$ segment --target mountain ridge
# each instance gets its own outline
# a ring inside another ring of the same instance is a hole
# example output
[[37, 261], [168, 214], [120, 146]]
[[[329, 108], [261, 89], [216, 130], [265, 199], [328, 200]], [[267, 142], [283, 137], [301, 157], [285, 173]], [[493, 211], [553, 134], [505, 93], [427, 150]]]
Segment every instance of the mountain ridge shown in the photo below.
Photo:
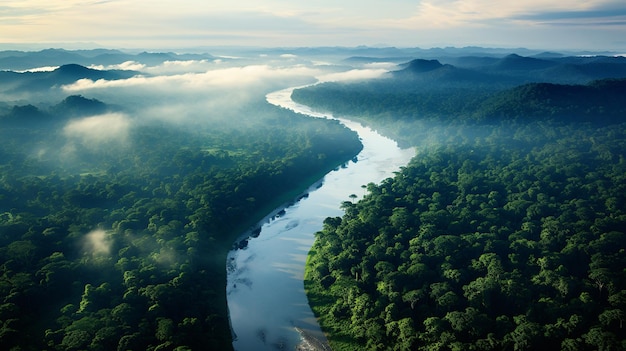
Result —
[[65, 64], [52, 71], [30, 72], [26, 72], [0, 71], [0, 79], [3, 83], [0, 92], [10, 93], [27, 92], [36, 92], [50, 89], [56, 86], [70, 84], [80, 79], [87, 79], [96, 80], [100, 79], [113, 80], [126, 79], [139, 74], [141, 72], [126, 70], [99, 70], [88, 68], [78, 64], [73, 63], [71, 64]]

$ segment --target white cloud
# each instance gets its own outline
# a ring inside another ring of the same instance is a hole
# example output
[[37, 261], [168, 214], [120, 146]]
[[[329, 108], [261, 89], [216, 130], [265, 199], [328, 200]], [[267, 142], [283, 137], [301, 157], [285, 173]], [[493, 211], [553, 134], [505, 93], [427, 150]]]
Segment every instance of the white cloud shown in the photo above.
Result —
[[85, 235], [83, 245], [85, 251], [93, 255], [106, 255], [110, 253], [112, 243], [105, 230], [99, 229], [92, 231]]
[[363, 65], [363, 67], [371, 69], [381, 69], [390, 70], [396, 68], [397, 68], [398, 64], [393, 62], [370, 62], [372, 63], [367, 63]]
[[182, 60], [166, 61], [159, 65], [155, 66], [148, 66], [142, 63], [134, 61], [127, 61], [120, 64], [106, 65], [92, 65], [88, 68], [100, 70], [124, 70], [139, 71], [156, 75], [164, 75], [205, 72], [215, 67], [215, 65], [221, 62], [220, 60], [211, 61], [204, 59], [206, 60]]
[[[547, 35], [552, 42], [554, 34], [542, 19], [544, 14], [577, 13], [570, 21], [556, 21], [561, 26], [583, 26], [595, 35], [581, 36], [563, 30], [558, 36], [574, 41], [581, 47], [593, 47], [611, 45], [605, 49], [623, 49], [623, 16], [616, 20], [592, 21], [584, 18], [584, 12], [588, 11], [590, 16], [609, 9], [624, 10], [624, 0], [563, 0], [559, 1], [537, 0], [518, 1], [466, 0], [396, 0], [389, 2], [374, 0], [361, 0], [298, 2], [283, 0], [269, 0], [261, 5], [255, 0], [228, 1], [224, 0], [188, 0], [183, 3], [167, 0], [157, 2], [146, 0], [125, 1], [25, 0], [3, 2], [0, 11], [0, 33], [6, 34], [2, 40], [15, 43], [26, 42], [37, 44], [56, 42], [94, 42], [105, 46], [143, 48], [175, 48], [212, 45], [292, 46], [373, 45], [381, 43], [404, 46], [422, 46], [440, 41], [452, 46], [483, 45], [495, 42], [520, 46], [536, 45], [538, 36]], [[526, 29], [530, 25], [537, 27], [545, 26], [541, 31], [529, 33]]]
[[154, 71], [164, 73], [198, 72], [205, 71], [214, 66], [215, 62], [211, 62], [205, 59], [206, 60], [188, 60], [166, 61], [159, 66], [153, 68], [151, 67], [148, 71]]
[[335, 73], [325, 74], [318, 77], [321, 82], [343, 81], [367, 79], [379, 78], [389, 71], [386, 69], [355, 69], [347, 71]]
[[[156, 90], [169, 89], [174, 93], [184, 89], [196, 89], [218, 87], [240, 87], [266, 83], [270, 81], [277, 81], [296, 76], [313, 76], [320, 71], [303, 66], [280, 68], [263, 65], [251, 65], [240, 67], [233, 67], [211, 70], [200, 73], [187, 73], [164, 76], [137, 76], [120, 80], [99, 80], [81, 79], [72, 84], [63, 86], [62, 89], [68, 92], [74, 92], [98, 89], [129, 87], [141, 87], [150, 90]], [[160, 69], [155, 67], [155, 71]]]
[[45, 66], [41, 67], [39, 67], [23, 70], [19, 70], [15, 72], [21, 73], [30, 72], [50, 72], [55, 70], [60, 67], [58, 66]]
[[127, 139], [130, 126], [130, 122], [126, 115], [119, 113], [110, 113], [106, 114], [88, 117], [71, 121], [67, 123], [63, 130], [64, 135], [70, 138], [77, 139], [83, 143], [87, 147], [91, 146], [95, 147], [104, 142], [112, 141], [123, 142]]
[[[67, 93], [84, 95], [112, 104], [127, 106], [132, 109], [133, 126], [138, 126], [143, 122], [153, 120], [168, 121], [176, 123], [224, 121], [229, 121], [253, 99], [258, 99], [270, 91], [284, 88], [291, 85], [299, 85], [315, 82], [315, 76], [322, 74], [322, 69], [296, 65], [287, 66], [253, 65], [234, 67], [226, 67], [203, 61], [187, 61], [145, 68], [147, 73], [167, 70], [166, 75], [137, 76], [120, 80], [96, 80], [82, 79], [61, 88]], [[81, 138], [86, 142], [89, 137], [98, 138], [94, 140], [105, 140], [116, 135], [114, 131], [103, 135], [85, 133], [89, 126], [95, 124], [102, 119], [94, 119], [66, 126], [66, 132]], [[205, 66], [212, 68], [201, 72], [181, 73], [170, 73], [185, 67], [194, 69], [207, 68]], [[117, 125], [116, 121], [108, 121], [109, 127]], [[282, 60], [278, 63], [284, 64]]]
[[125, 61], [124, 63], [118, 64], [103, 66], [105, 65], [93, 65], [89, 66], [89, 68], [99, 70], [127, 70], [140, 71], [146, 68], [146, 65], [135, 61]]

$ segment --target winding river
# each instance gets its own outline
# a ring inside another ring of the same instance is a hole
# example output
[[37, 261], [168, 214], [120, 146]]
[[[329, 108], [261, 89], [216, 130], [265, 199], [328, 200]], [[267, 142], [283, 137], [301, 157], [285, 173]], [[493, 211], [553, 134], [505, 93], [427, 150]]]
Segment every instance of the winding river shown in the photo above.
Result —
[[[231, 326], [234, 339], [233, 346], [236, 351], [279, 350], [327, 350], [326, 340], [308, 304], [303, 285], [303, 276], [306, 257], [314, 241], [314, 234], [322, 228], [323, 221], [326, 217], [344, 215], [339, 205], [344, 201], [350, 201], [350, 195], [355, 194], [360, 198], [366, 191], [361, 187], [371, 182], [377, 183], [390, 176], [413, 157], [415, 153], [413, 149], [400, 149], [397, 143], [353, 121], [338, 119], [345, 125], [358, 133], [364, 147], [355, 160], [329, 173], [321, 180], [310, 188], [306, 195], [294, 204], [271, 214], [261, 224], [261, 232], [252, 233], [245, 248], [232, 250], [227, 257], [227, 295]], [[290, 98], [293, 87], [268, 94], [266, 98], [268, 102], [314, 117], [335, 118], [312, 111], [306, 106], [294, 103]]]

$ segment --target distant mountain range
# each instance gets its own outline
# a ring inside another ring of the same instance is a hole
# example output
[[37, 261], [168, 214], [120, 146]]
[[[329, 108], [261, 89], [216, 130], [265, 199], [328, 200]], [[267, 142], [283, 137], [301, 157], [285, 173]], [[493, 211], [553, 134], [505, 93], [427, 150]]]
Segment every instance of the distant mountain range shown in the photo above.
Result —
[[564, 84], [586, 84], [594, 80], [609, 78], [626, 78], [626, 57], [595, 56], [579, 57], [552, 55], [542, 55], [541, 58], [535, 57], [526, 57], [515, 54], [511, 54], [500, 58], [492, 57], [460, 57], [453, 59], [448, 59], [445, 64], [437, 60], [417, 59], [398, 65], [400, 69], [391, 73], [394, 78], [407, 79], [436, 85], [447, 84], [481, 84], [490, 83], [509, 86], [537, 82], [544, 82]]
[[0, 70], [10, 70], [17, 71], [50, 66], [61, 66], [69, 63], [73, 63], [85, 66], [96, 65], [114, 65], [129, 61], [135, 61], [150, 65], [157, 65], [167, 61], [196, 60], [211, 60], [216, 58], [209, 54], [178, 54], [170, 52], [164, 53], [157, 53], [143, 52], [136, 54], [127, 53], [117, 50], [98, 49], [92, 50], [79, 50], [47, 49], [39, 51], [0, 51]]
[[136, 71], [124, 70], [100, 70], [92, 69], [76, 64], [65, 64], [52, 71], [26, 72], [0, 71], [0, 92], [10, 93], [23, 92], [33, 92], [46, 90], [55, 86], [59, 86], [73, 83], [80, 79], [89, 79], [94, 80], [103, 79], [110, 80], [127, 79], [140, 73]]
[[295, 101], [321, 109], [344, 115], [369, 116], [373, 119], [386, 122], [397, 119], [409, 120], [416, 119], [464, 123], [520, 122], [538, 120], [550, 120], [562, 122], [583, 122], [605, 125], [620, 123], [626, 120], [626, 58], [602, 56], [571, 57], [547, 53], [536, 57], [527, 57], [511, 54], [500, 57], [458, 57], [453, 64], [434, 59], [415, 59], [398, 64], [397, 69], [389, 72], [384, 78], [349, 82], [331, 82], [295, 90], [292, 95]]

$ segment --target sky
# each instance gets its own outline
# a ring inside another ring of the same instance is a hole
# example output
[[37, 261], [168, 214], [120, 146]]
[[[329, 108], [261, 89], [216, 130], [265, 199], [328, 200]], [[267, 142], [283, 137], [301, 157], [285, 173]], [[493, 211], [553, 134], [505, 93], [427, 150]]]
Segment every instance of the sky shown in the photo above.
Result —
[[597, 50], [626, 52], [626, 0], [525, 0], [521, 1], [457, 0], [258, 0], [1, 0], [0, 5], [0, 48], [37, 47], [100, 47], [124, 49], [169, 49], [220, 46], [296, 47], [311, 46], [386, 46], [427, 48], [452, 46], [457, 47], [473, 46], [554, 50]]

